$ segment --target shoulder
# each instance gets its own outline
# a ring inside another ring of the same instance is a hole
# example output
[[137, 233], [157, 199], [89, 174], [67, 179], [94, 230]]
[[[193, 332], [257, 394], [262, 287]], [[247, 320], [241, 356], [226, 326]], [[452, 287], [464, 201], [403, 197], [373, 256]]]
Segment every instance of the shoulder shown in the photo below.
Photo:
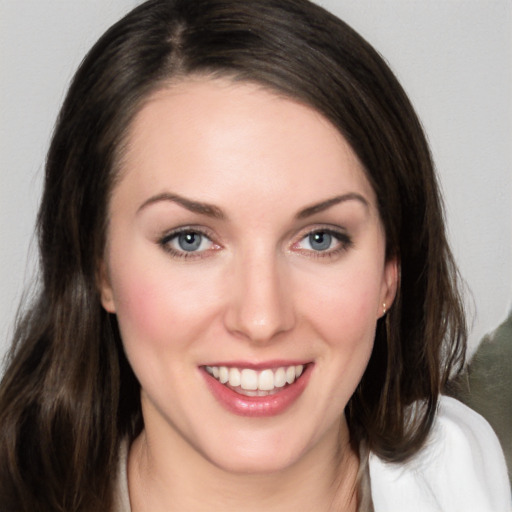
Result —
[[425, 445], [411, 460], [402, 464], [391, 464], [383, 461], [374, 455], [370, 455], [370, 470], [372, 493], [376, 512], [409, 510], [413, 503], [415, 512], [447, 511], [452, 512], [508, 512], [512, 510], [511, 497], [505, 461], [498, 439], [485, 419], [469, 408], [453, 398], [441, 397], [438, 411], [434, 425]]

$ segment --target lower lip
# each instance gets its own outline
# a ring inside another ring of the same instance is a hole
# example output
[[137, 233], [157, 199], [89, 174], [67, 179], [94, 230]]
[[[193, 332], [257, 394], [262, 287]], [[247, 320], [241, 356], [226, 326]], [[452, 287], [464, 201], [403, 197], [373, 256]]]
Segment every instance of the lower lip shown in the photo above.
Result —
[[282, 390], [272, 395], [262, 396], [248, 396], [242, 395], [236, 392], [222, 384], [203, 369], [202, 372], [206, 380], [207, 385], [214, 396], [222, 406], [230, 412], [241, 416], [252, 417], [268, 417], [277, 415], [283, 412], [291, 406], [301, 395], [308, 383], [312, 370], [313, 364], [308, 364], [305, 368], [301, 376], [292, 384], [287, 386]]

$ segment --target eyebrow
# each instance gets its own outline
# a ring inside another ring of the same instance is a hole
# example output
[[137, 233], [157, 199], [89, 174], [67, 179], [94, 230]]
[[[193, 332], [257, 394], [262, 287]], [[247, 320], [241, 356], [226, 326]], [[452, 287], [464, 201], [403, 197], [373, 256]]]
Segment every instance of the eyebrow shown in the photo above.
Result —
[[223, 211], [216, 206], [206, 203], [196, 201], [185, 198], [176, 194], [166, 193], [163, 193], [153, 196], [148, 199], [138, 208], [137, 213], [138, 213], [149, 205], [159, 202], [166, 201], [177, 203], [190, 211], [196, 213], [219, 219], [225, 219], [226, 217]]
[[361, 195], [357, 193], [346, 193], [348, 194], [339, 195], [308, 207], [300, 211], [297, 215], [297, 219], [303, 219], [324, 211], [337, 204], [353, 200], [358, 201], [364, 205], [368, 210], [369, 206], [368, 201]]
[[[162, 193], [157, 195], [153, 196], [148, 199], [138, 208], [137, 213], [148, 206], [158, 202], [167, 201], [173, 202], [178, 204], [192, 212], [204, 215], [221, 220], [225, 220], [226, 216], [222, 210], [217, 206], [207, 203], [191, 200], [176, 194], [166, 193]], [[349, 193], [331, 198], [307, 207], [299, 211], [295, 218], [299, 219], [303, 219], [324, 211], [335, 205], [344, 202], [353, 200], [358, 201], [363, 204], [366, 208], [369, 208], [369, 203], [363, 196], [357, 193]]]

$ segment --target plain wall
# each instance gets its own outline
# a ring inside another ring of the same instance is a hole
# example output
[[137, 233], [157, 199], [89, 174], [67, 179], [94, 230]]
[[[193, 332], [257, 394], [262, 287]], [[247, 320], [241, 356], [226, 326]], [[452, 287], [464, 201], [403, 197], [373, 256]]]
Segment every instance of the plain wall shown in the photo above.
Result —
[[[424, 124], [438, 169], [447, 208], [448, 226], [455, 255], [474, 300], [474, 323], [470, 339], [473, 350], [483, 335], [492, 330], [506, 317], [512, 302], [512, 2], [507, 0], [324, 0], [318, 2], [348, 22], [383, 54], [407, 91]], [[72, 74], [88, 49], [105, 29], [138, 2], [126, 0], [0, 0], [0, 235], [0, 358], [9, 345], [15, 313], [22, 294], [34, 280], [37, 252], [33, 232], [42, 179], [45, 155], [56, 116]]]

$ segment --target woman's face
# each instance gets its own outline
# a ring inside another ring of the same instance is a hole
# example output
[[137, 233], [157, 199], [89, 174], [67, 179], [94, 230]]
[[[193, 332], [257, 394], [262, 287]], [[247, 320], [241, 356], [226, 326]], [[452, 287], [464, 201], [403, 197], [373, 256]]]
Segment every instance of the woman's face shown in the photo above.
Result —
[[265, 472], [286, 468], [323, 444], [336, 443], [343, 411], [361, 378], [372, 351], [376, 321], [393, 300], [396, 283], [396, 264], [385, 260], [385, 238], [377, 210], [375, 195], [353, 151], [335, 128], [316, 111], [252, 85], [218, 80], [196, 79], [174, 85], [153, 95], [132, 123], [119, 181], [113, 191], [102, 281], [103, 307], [117, 315], [126, 354], [141, 385], [145, 434], [154, 446], [172, 443], [175, 451], [204, 459], [230, 471]]

